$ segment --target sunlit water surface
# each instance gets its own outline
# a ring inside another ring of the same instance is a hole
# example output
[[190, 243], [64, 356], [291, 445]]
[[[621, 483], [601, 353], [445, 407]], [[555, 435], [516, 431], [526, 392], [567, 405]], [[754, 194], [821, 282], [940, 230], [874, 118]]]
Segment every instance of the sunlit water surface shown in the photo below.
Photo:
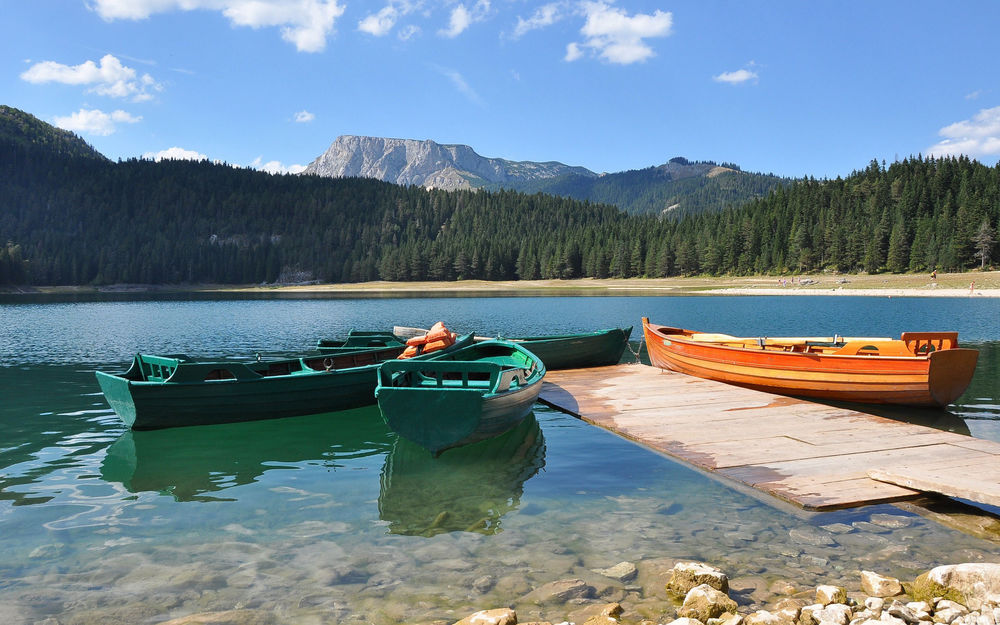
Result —
[[[498, 439], [433, 458], [387, 431], [376, 408], [254, 423], [129, 433], [103, 401], [92, 372], [123, 370], [137, 351], [246, 359], [304, 352], [321, 336], [343, 336], [348, 330], [430, 325], [441, 318], [456, 330], [509, 335], [569, 332], [639, 324], [640, 316], [682, 327], [749, 335], [849, 334], [895, 336], [906, 330], [959, 330], [962, 343], [981, 349], [978, 371], [969, 391], [947, 412], [912, 411], [902, 417], [1000, 442], [1000, 301], [979, 299], [768, 297], [411, 298], [409, 299], [226, 299], [56, 302], [7, 299], [0, 307], [0, 623], [20, 625], [55, 617], [60, 624], [157, 622], [193, 613], [241, 608], [268, 611], [277, 623], [386, 623], [455, 620], [477, 609], [515, 604], [521, 620], [562, 620], [578, 606], [538, 606], [522, 596], [550, 581], [579, 577], [594, 586], [601, 602], [620, 600], [632, 614], [660, 620], [671, 609], [662, 591], [662, 572], [678, 557], [708, 561], [728, 572], [742, 604], [766, 603], [771, 588], [786, 580], [803, 589], [825, 581], [857, 587], [860, 568], [908, 579], [939, 563], [1000, 559], [1000, 547], [890, 505], [811, 515], [778, 504], [762, 495], [738, 490], [616, 436], [539, 405], [524, 425]], [[640, 564], [640, 578], [624, 586], [592, 572], [626, 560]]]

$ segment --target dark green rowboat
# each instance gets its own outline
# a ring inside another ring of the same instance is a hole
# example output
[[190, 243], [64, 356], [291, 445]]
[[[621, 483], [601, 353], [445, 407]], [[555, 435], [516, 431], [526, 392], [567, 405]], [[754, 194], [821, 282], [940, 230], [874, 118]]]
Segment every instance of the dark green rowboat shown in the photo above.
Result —
[[517, 344], [504, 341], [483, 341], [426, 361], [390, 361], [380, 365], [377, 388], [375, 392], [380, 410], [388, 425], [399, 435], [424, 447], [436, 455], [445, 450], [496, 436], [519, 424], [531, 410], [538, 396], [546, 369], [544, 364], [531, 352]]
[[632, 330], [631, 326], [627, 328], [614, 328], [579, 334], [525, 337], [506, 340], [518, 343], [538, 356], [549, 370], [570, 369], [612, 365], [618, 364], [626, 347]]
[[[401, 346], [336, 354], [249, 363], [218, 361], [199, 361], [182, 355], [162, 356], [138, 354], [127, 371], [120, 374], [96, 372], [97, 379], [108, 403], [128, 427], [138, 430], [250, 421], [337, 411], [373, 404], [378, 368], [381, 363], [393, 360], [404, 350]], [[437, 357], [471, 343], [471, 336], [464, 336], [448, 349], [428, 354], [426, 358]]]
[[317, 350], [323, 354], [340, 353], [365, 349], [376, 349], [388, 347], [398, 347], [405, 348], [405, 340], [388, 331], [361, 331], [351, 330], [345, 340], [329, 339], [319, 339], [317, 343]]
[[[548, 370], [570, 369], [612, 365], [618, 364], [626, 347], [632, 331], [632, 326], [625, 328], [614, 328], [576, 334], [518, 337], [497, 337], [503, 340], [519, 344], [527, 348], [541, 359]], [[405, 338], [417, 334], [424, 334], [425, 330], [396, 326], [393, 334]], [[487, 337], [475, 337], [476, 341], [491, 340]]]

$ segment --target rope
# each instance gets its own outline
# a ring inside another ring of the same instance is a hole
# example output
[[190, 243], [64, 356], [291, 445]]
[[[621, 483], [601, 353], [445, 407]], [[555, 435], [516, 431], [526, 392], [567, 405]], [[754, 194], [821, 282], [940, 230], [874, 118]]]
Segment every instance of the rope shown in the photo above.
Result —
[[644, 342], [644, 333], [639, 342], [637, 350], [633, 350], [629, 341], [626, 341], [626, 345], [629, 351], [633, 356], [635, 358], [635, 362], [631, 364], [640, 364], [641, 360], [640, 356]]

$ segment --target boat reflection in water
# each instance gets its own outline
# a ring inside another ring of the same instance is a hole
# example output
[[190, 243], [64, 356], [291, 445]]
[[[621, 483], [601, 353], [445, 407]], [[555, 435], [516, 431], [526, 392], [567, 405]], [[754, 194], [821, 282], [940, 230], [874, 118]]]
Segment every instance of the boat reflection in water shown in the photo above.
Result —
[[146, 431], [125, 431], [109, 448], [100, 468], [104, 481], [121, 483], [131, 493], [151, 491], [173, 496], [176, 501], [211, 501], [234, 500], [211, 494], [236, 486], [252, 483], [267, 471], [289, 468], [308, 462], [335, 469], [351, 459], [388, 453], [393, 437], [381, 418], [376, 407], [372, 406], [353, 410], [281, 419]]
[[499, 436], [483, 441], [449, 450], [436, 457], [420, 446], [400, 437], [396, 439], [383, 467], [379, 505], [380, 518], [388, 523], [389, 532], [395, 534], [428, 536], [455, 531], [467, 531], [490, 535], [501, 531], [501, 517], [519, 506], [524, 484], [544, 466], [545, 446], [542, 432], [533, 414], [529, 414], [518, 426]]

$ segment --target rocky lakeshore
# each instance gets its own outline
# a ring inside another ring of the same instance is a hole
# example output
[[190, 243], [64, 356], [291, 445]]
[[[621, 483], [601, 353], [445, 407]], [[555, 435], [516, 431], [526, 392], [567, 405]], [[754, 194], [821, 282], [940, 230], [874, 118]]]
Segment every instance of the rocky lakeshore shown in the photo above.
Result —
[[[477, 611], [455, 622], [448, 620], [428, 621], [430, 625], [667, 625], [1000, 625], [1000, 563], [968, 563], [938, 566], [908, 582], [862, 569], [853, 583], [846, 586], [828, 584], [803, 589], [788, 581], [774, 583], [765, 602], [759, 601], [756, 590], [731, 581], [722, 570], [701, 562], [681, 561], [658, 574], [656, 593], [666, 599], [656, 606], [646, 601], [637, 606], [631, 599], [645, 589], [636, 583], [640, 567], [627, 561], [609, 568], [592, 571], [610, 582], [596, 585], [578, 578], [553, 581], [529, 592], [510, 606]], [[262, 610], [236, 609], [194, 614], [166, 621], [159, 625], [270, 625], [274, 615]], [[621, 583], [620, 601], [614, 601], [615, 582]], [[476, 584], [491, 584], [491, 580], [482, 578]], [[44, 625], [58, 625], [51, 618]]]

